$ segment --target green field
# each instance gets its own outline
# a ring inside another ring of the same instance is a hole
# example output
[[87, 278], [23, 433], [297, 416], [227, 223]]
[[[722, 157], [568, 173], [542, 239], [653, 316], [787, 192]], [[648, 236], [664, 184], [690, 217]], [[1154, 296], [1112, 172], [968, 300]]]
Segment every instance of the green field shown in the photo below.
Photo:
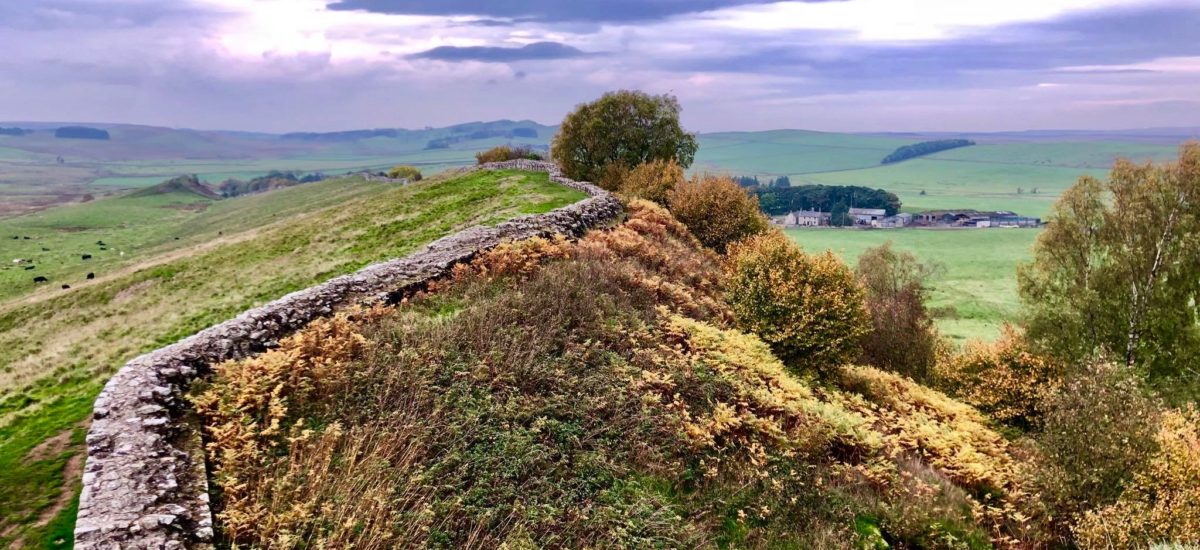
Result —
[[[549, 182], [546, 174], [494, 170], [456, 178], [441, 177], [406, 186], [350, 178], [334, 179], [240, 198], [215, 201], [185, 193], [105, 199], [4, 220], [0, 252], [5, 258], [36, 257], [36, 270], [3, 270], [0, 326], [0, 546], [59, 547], [55, 540], [71, 540], [83, 437], [93, 399], [108, 376], [125, 361], [283, 295], [379, 261], [401, 256], [428, 242], [471, 225], [494, 224], [520, 214], [543, 212], [581, 199], [582, 193]], [[31, 279], [34, 272], [50, 277], [51, 284], [35, 286]], [[95, 241], [105, 241], [108, 250], [101, 251]], [[93, 281], [83, 277], [90, 271], [97, 274]], [[9, 233], [32, 238], [14, 240]], [[96, 257], [82, 261], [83, 251]]]
[[787, 175], [793, 184], [854, 185], [879, 188], [898, 194], [906, 211], [963, 208], [983, 210], [1009, 210], [1028, 216], [1045, 217], [1061, 192], [1083, 175], [1103, 176], [1117, 157], [1160, 161], [1175, 157], [1178, 144], [1155, 144], [1115, 141], [988, 142], [979, 137], [979, 144], [882, 166], [879, 161], [898, 146], [920, 140], [848, 134], [830, 134], [787, 130], [770, 132], [707, 134], [700, 136], [701, 147], [693, 170], [711, 170], [770, 178]]
[[909, 251], [922, 260], [940, 264], [943, 270], [929, 283], [932, 289], [929, 305], [936, 311], [939, 330], [960, 344], [970, 339], [994, 339], [1004, 322], [1014, 320], [1020, 309], [1016, 286], [1016, 270], [1019, 263], [1031, 260], [1033, 244], [1040, 229], [909, 229], [887, 230], [837, 229], [788, 229], [786, 234], [810, 252], [832, 250], [852, 266], [864, 250], [892, 241], [896, 249]]

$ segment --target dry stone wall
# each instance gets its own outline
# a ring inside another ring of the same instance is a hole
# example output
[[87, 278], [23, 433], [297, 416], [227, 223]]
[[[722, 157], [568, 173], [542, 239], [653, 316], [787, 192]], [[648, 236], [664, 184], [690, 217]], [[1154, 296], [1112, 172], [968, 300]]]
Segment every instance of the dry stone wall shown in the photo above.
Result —
[[503, 242], [553, 234], [578, 236], [588, 229], [610, 223], [621, 215], [622, 207], [612, 195], [591, 184], [566, 179], [553, 163], [518, 160], [462, 169], [462, 174], [481, 169], [514, 169], [549, 172], [552, 181], [583, 191], [589, 198], [544, 214], [520, 217], [490, 228], [473, 227], [439, 240], [406, 257], [377, 264], [288, 295], [166, 347], [131, 360], [116, 373], [95, 401], [93, 419], [87, 438], [87, 455], [75, 534], [75, 547], [83, 550], [118, 548], [205, 548], [211, 545], [213, 530], [203, 453], [197, 426], [182, 397], [191, 382], [215, 364], [256, 354], [277, 345], [277, 341], [318, 318], [350, 305], [395, 301], [401, 296], [447, 274], [451, 267]]

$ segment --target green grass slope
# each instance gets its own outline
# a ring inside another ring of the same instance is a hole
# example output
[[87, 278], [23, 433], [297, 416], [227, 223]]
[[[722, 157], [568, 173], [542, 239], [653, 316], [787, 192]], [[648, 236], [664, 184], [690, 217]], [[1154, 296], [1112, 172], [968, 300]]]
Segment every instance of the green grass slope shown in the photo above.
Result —
[[1033, 229], [894, 230], [820, 229], [814, 230], [792, 229], [786, 231], [789, 237], [811, 252], [831, 250], [852, 266], [864, 250], [892, 241], [897, 250], [908, 250], [922, 260], [940, 263], [944, 269], [929, 283], [932, 288], [929, 305], [937, 311], [938, 330], [960, 344], [970, 339], [993, 340], [1004, 322], [1014, 320], [1021, 307], [1017, 295], [1016, 272], [1018, 264], [1032, 260], [1032, 246], [1040, 230]]
[[[582, 193], [550, 183], [546, 175], [497, 170], [453, 178], [436, 178], [407, 186], [366, 182], [360, 179], [337, 179], [236, 199], [211, 202], [203, 209], [178, 209], [179, 193], [97, 201], [3, 221], [4, 232], [29, 234], [31, 240], [3, 240], [4, 255], [29, 254], [31, 247], [63, 250], [57, 264], [45, 259], [54, 286], [6, 285], [0, 318], [0, 546], [55, 546], [55, 540], [69, 541], [74, 518], [83, 435], [92, 400], [106, 377], [126, 360], [231, 317], [245, 309], [372, 263], [403, 255], [435, 239], [471, 225], [496, 223], [517, 215], [544, 211], [582, 199]], [[74, 254], [99, 240], [111, 246], [84, 265]], [[95, 270], [98, 278], [89, 282], [81, 276], [85, 270]], [[72, 289], [60, 290], [58, 281], [71, 281]]]

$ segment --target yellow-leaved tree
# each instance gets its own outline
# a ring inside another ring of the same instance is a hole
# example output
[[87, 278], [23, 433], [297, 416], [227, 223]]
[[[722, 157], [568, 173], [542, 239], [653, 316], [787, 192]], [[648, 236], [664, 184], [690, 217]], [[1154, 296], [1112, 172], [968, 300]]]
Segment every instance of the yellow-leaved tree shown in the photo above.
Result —
[[861, 337], [869, 331], [870, 323], [864, 303], [864, 292], [849, 268], [829, 251], [816, 255], [806, 253], [779, 231], [771, 231], [730, 245], [726, 265], [726, 296], [739, 327], [760, 336], [789, 368], [803, 372], [814, 371], [824, 374], [858, 357]]

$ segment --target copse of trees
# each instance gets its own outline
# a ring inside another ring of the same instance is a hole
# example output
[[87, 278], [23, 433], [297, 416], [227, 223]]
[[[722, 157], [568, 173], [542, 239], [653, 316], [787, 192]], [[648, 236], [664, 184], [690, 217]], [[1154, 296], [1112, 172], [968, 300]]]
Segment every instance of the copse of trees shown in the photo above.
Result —
[[551, 147], [551, 158], [573, 179], [599, 182], [610, 166], [617, 165], [629, 170], [648, 161], [674, 159], [680, 166], [687, 168], [692, 164], [698, 145], [695, 135], [683, 131], [679, 120], [680, 106], [676, 98], [670, 95], [652, 95], [638, 91], [621, 90], [604, 94], [600, 99], [579, 105], [565, 117]]
[[784, 175], [777, 178], [768, 179], [761, 182], [757, 176], [736, 176], [733, 178], [740, 186], [750, 188], [764, 187], [771, 188], [786, 188], [792, 185], [788, 176]]
[[946, 139], [942, 140], [937, 140], [921, 142], [900, 147], [882, 159], [881, 164], [888, 164], [902, 161], [951, 149], [975, 145], [974, 141], [966, 139]]
[[491, 162], [500, 162], [519, 159], [538, 160], [543, 160], [543, 156], [528, 145], [501, 145], [475, 154], [477, 164], [483, 164]]
[[27, 134], [32, 132], [32, 130], [28, 130], [17, 127], [13, 127], [9, 128], [5, 127], [0, 127], [0, 135], [15, 136], [19, 137]]
[[325, 176], [320, 173], [301, 174], [294, 172], [270, 171], [267, 175], [246, 180], [228, 179], [217, 186], [216, 190], [222, 197], [227, 198], [263, 192], [275, 189], [324, 180]]
[[79, 126], [68, 126], [55, 129], [55, 137], [63, 139], [79, 139], [106, 140], [110, 140], [110, 134], [106, 130], [95, 128]]
[[421, 172], [417, 167], [409, 165], [398, 165], [390, 169], [387, 174], [390, 179], [407, 179], [411, 181], [419, 181], [423, 178]]
[[1115, 355], [1126, 367], [1137, 368], [1152, 379], [1197, 378], [1195, 372], [1185, 368], [1200, 359], [1200, 331], [1196, 330], [1200, 312], [1200, 246], [1195, 245], [1200, 239], [1200, 142], [1183, 145], [1178, 161], [1166, 165], [1138, 164], [1119, 159], [1106, 182], [1085, 176], [1065, 192], [1055, 206], [1050, 223], [1036, 241], [1034, 262], [1021, 267], [1018, 276], [1020, 294], [1028, 310], [1027, 328], [1033, 341], [1060, 358], [1077, 359], [1103, 350]]
[[850, 207], [869, 208], [880, 208], [886, 210], [888, 215], [895, 215], [901, 209], [901, 201], [896, 195], [881, 189], [872, 189], [865, 187], [853, 186], [801, 185], [789, 187], [756, 188], [754, 192], [757, 196], [764, 212], [770, 215], [784, 215], [795, 210], [819, 210], [833, 213], [835, 219], [844, 217]]

